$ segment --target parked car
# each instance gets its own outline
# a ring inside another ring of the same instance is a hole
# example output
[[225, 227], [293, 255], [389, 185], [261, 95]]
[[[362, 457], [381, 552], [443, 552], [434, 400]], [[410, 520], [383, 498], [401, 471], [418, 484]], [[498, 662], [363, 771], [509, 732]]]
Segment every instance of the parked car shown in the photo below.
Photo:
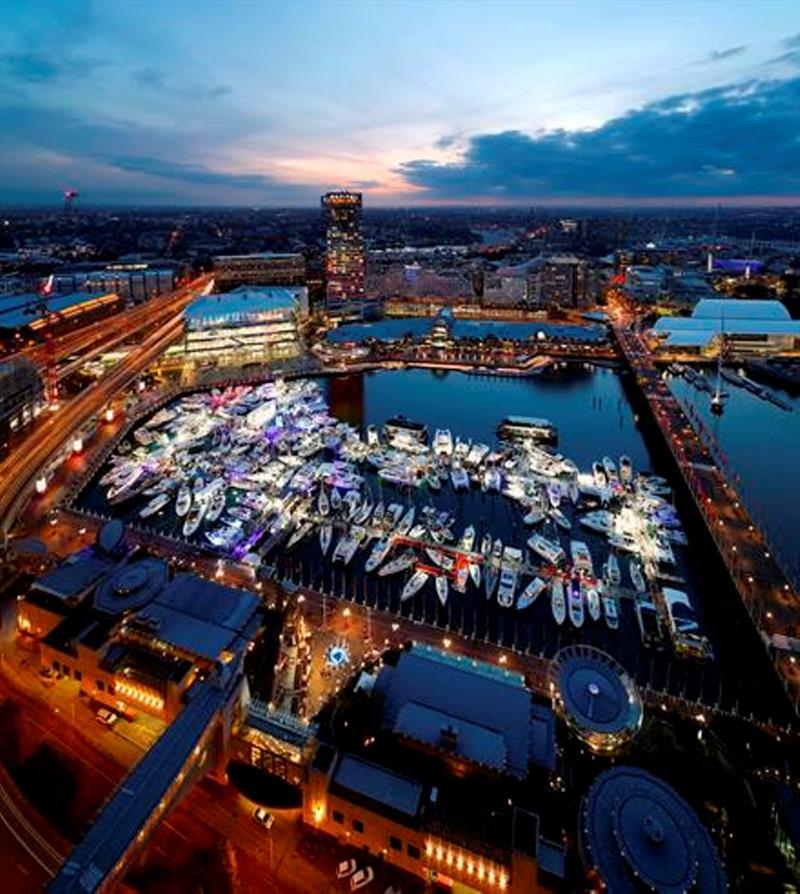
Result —
[[96, 711], [95, 717], [98, 722], [107, 727], [113, 727], [119, 718], [118, 714], [107, 708], [101, 708]]
[[253, 813], [253, 819], [264, 828], [268, 831], [273, 826], [275, 819], [274, 815], [269, 812], [264, 806], [258, 806]]
[[356, 862], [354, 859], [350, 858], [339, 863], [336, 872], [337, 879], [343, 879], [352, 876], [356, 869]]
[[367, 886], [373, 881], [375, 876], [374, 871], [371, 867], [365, 867], [354, 874], [350, 880], [350, 888], [353, 892], [361, 889]]

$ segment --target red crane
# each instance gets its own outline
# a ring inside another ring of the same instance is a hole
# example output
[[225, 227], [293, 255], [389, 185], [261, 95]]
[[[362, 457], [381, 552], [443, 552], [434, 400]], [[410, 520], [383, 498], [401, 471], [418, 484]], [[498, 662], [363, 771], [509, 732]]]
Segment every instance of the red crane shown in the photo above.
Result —
[[71, 188], [64, 189], [63, 197], [64, 203], [63, 209], [65, 214], [68, 215], [71, 213], [74, 201], [78, 198], [79, 194], [78, 190]]

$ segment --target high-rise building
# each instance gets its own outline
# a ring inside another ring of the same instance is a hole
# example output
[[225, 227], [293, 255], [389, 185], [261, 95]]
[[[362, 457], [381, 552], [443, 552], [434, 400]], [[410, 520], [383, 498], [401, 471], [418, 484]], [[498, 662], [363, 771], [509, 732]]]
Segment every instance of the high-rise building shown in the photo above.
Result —
[[332, 311], [362, 310], [365, 297], [365, 251], [361, 227], [362, 193], [337, 191], [325, 194], [320, 201], [326, 214], [327, 242], [326, 265], [326, 296], [328, 309]]

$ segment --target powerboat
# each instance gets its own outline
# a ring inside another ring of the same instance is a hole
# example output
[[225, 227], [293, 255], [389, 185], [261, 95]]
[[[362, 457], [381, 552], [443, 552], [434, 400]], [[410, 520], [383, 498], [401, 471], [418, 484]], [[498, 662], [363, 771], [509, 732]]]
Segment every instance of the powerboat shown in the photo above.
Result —
[[614, 531], [615, 516], [607, 510], [602, 509], [590, 512], [580, 517], [579, 522], [582, 526], [607, 536]]
[[560, 505], [562, 493], [560, 485], [556, 480], [547, 484], [547, 494], [550, 505], [553, 509], [557, 509]]
[[484, 557], [488, 557], [492, 551], [492, 543], [493, 543], [491, 534], [487, 532], [484, 535], [481, 541], [480, 552]]
[[333, 511], [337, 511], [341, 508], [342, 502], [342, 498], [339, 492], [335, 487], [331, 491], [329, 500], [330, 502], [330, 506]]
[[471, 552], [475, 543], [476, 533], [474, 526], [470, 525], [465, 530], [459, 542], [459, 548], [467, 552]]
[[375, 508], [373, 514], [372, 519], [372, 523], [377, 526], [381, 525], [383, 522], [385, 514], [385, 509], [384, 502], [380, 501]]
[[415, 515], [415, 510], [414, 506], [411, 506], [404, 515], [397, 528], [397, 533], [399, 536], [403, 536], [407, 535], [413, 524]]
[[151, 499], [149, 503], [145, 507], [140, 510], [139, 514], [140, 518], [146, 518], [153, 515], [161, 509], [168, 503], [170, 498], [169, 494], [162, 492]]
[[629, 572], [633, 586], [637, 593], [642, 593], [646, 592], [646, 582], [641, 565], [637, 559], [631, 559], [629, 563]]
[[523, 523], [530, 526], [538, 524], [547, 516], [545, 510], [534, 504], [523, 518]]
[[330, 501], [323, 487], [321, 488], [318, 497], [317, 506], [319, 514], [324, 517], [328, 515], [330, 511]]
[[630, 484], [633, 478], [633, 463], [629, 456], [625, 455], [621, 455], [619, 461], [619, 472], [620, 478], [623, 484]]
[[559, 565], [566, 557], [565, 551], [557, 542], [550, 540], [539, 534], [533, 534], [527, 541], [528, 547], [546, 561], [553, 565]]
[[392, 575], [409, 569], [416, 563], [417, 559], [415, 553], [409, 550], [381, 567], [378, 571], [378, 575], [382, 577]]
[[517, 599], [516, 608], [519, 610], [523, 610], [533, 604], [541, 593], [547, 589], [547, 585], [546, 581], [538, 577], [534, 577], [528, 584]]
[[614, 586], [619, 586], [621, 582], [621, 573], [619, 563], [616, 554], [612, 552], [609, 554], [604, 567], [604, 575], [608, 583]]
[[309, 521], [305, 521], [294, 531], [287, 543], [287, 549], [290, 549], [299, 543], [308, 536], [313, 528], [313, 523]]
[[417, 540], [422, 538], [424, 536], [426, 529], [426, 525], [423, 523], [416, 523], [411, 529], [408, 533], [409, 539]]
[[476, 588], [480, 586], [481, 580], [481, 569], [479, 563], [469, 563], [469, 573]]
[[203, 500], [195, 500], [195, 501], [186, 517], [182, 530], [183, 536], [187, 538], [193, 535], [198, 529], [204, 518], [207, 508], [207, 502]]
[[387, 537], [377, 541], [373, 546], [369, 557], [365, 565], [365, 571], [371, 572], [380, 566], [388, 554], [391, 549], [393, 541], [391, 537]]
[[448, 456], [452, 455], [453, 449], [453, 439], [450, 430], [446, 429], [437, 429], [434, 436], [433, 446], [433, 450], [436, 455]]
[[206, 520], [210, 522], [214, 522], [220, 517], [226, 506], [226, 487], [224, 483], [215, 487], [209, 499], [208, 508], [206, 514]]
[[619, 625], [619, 604], [617, 598], [613, 595], [605, 592], [602, 597], [602, 605], [604, 618], [607, 626], [613, 630], [618, 629]]
[[566, 618], [566, 603], [563, 582], [559, 576], [552, 579], [551, 592], [551, 611], [554, 619], [559, 626], [563, 625]]
[[333, 526], [329, 523], [325, 523], [320, 527], [319, 536], [321, 552], [323, 557], [327, 555], [331, 544], [333, 530]]
[[361, 525], [365, 524], [372, 514], [373, 508], [373, 504], [370, 500], [366, 499], [362, 503], [355, 515], [353, 520], [357, 524]]
[[587, 590], [586, 595], [586, 602], [589, 615], [592, 620], [596, 622], [600, 619], [602, 613], [600, 596], [597, 589], [592, 587]]
[[514, 601], [517, 582], [517, 571], [510, 565], [504, 564], [501, 569], [497, 592], [497, 600], [499, 605], [505, 608], [509, 608], [514, 605]]
[[608, 483], [607, 477], [604, 468], [600, 462], [595, 461], [592, 465], [592, 472], [595, 486], [599, 488], [603, 488], [607, 487]]
[[583, 595], [580, 578], [575, 577], [571, 579], [568, 591], [568, 608], [570, 621], [575, 628], [581, 628], [584, 622], [584, 608]]
[[422, 588], [429, 578], [428, 572], [418, 568], [406, 583], [401, 593], [400, 598], [401, 602], [412, 598]]
[[572, 524], [568, 517], [558, 508], [551, 508], [548, 513], [549, 517], [561, 528], [568, 531], [571, 530]]
[[487, 491], [499, 492], [502, 486], [502, 474], [496, 467], [492, 466], [485, 469], [482, 486]]
[[425, 551], [428, 556], [435, 565], [447, 571], [451, 571], [454, 566], [454, 560], [448, 555], [434, 548], [426, 547]]
[[574, 570], [578, 573], [588, 576], [593, 576], [593, 564], [591, 554], [586, 544], [582, 541], [572, 540], [570, 544], [570, 551]]
[[604, 456], [602, 462], [603, 468], [605, 472], [608, 484], [611, 485], [619, 480], [619, 477], [616, 466], [613, 461], [609, 456]]
[[448, 578], [443, 575], [436, 576], [436, 590], [437, 596], [442, 606], [445, 606], [448, 598], [449, 588]]
[[462, 467], [458, 466], [453, 466], [450, 473], [451, 480], [454, 490], [469, 490], [470, 486], [470, 482], [469, 477]]

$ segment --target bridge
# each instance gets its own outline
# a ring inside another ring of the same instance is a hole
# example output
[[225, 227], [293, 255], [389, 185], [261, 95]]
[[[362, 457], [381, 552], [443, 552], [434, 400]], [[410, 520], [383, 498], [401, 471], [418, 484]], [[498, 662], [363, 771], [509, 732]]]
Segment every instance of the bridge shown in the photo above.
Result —
[[713, 446], [704, 440], [696, 425], [664, 381], [639, 333], [622, 318], [617, 318], [614, 325], [617, 340], [642, 395], [728, 572], [796, 712], [800, 711], [800, 599], [794, 586], [780, 566], [766, 538], [747, 511], [742, 500], [713, 455]]

